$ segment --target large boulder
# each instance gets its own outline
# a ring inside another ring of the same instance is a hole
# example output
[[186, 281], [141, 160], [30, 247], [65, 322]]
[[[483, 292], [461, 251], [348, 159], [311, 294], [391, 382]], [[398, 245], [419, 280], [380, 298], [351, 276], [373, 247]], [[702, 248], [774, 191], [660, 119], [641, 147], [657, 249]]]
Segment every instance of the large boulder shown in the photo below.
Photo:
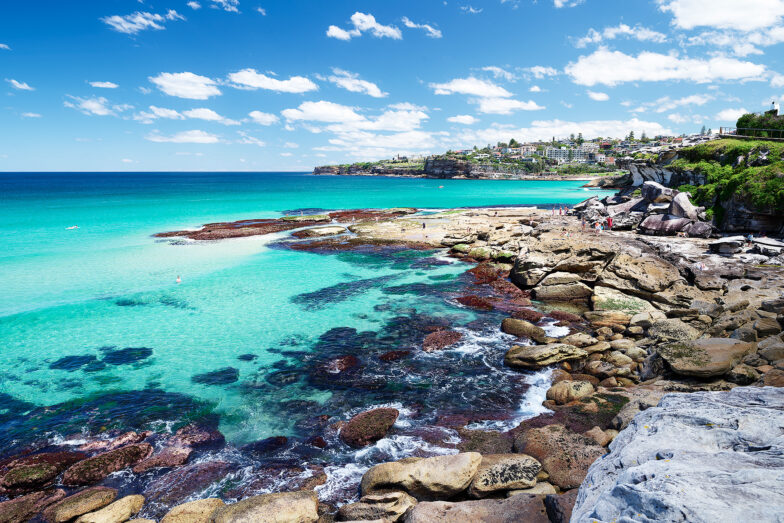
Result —
[[417, 500], [411, 496], [404, 492], [397, 491], [363, 496], [358, 502], [344, 505], [339, 509], [337, 517], [338, 521], [350, 521], [383, 520], [398, 521], [409, 509], [417, 504]]
[[93, 487], [74, 494], [63, 499], [47, 508], [43, 513], [43, 518], [49, 523], [62, 523], [73, 519], [82, 515], [102, 508], [110, 504], [117, 497], [117, 490], [112, 488], [102, 487]]
[[585, 301], [592, 293], [591, 288], [581, 282], [573, 282], [573, 283], [550, 285], [540, 285], [535, 288], [533, 292], [535, 299], [545, 302], [560, 302]]
[[619, 311], [632, 316], [639, 313], [655, 311], [656, 309], [648, 302], [644, 300], [608, 287], [600, 286], [596, 286], [593, 290], [592, 301], [593, 309], [597, 311]]
[[5, 523], [21, 523], [29, 521], [37, 514], [49, 506], [65, 497], [65, 491], [61, 489], [55, 490], [51, 489], [46, 491], [41, 491], [18, 497], [0, 503], [0, 519]]
[[677, 190], [666, 187], [659, 183], [652, 181], [645, 181], [640, 188], [642, 198], [651, 203], [657, 203], [670, 202], [678, 194]]
[[562, 489], [569, 489], [578, 487], [582, 482], [591, 464], [597, 459], [604, 455], [605, 449], [597, 444], [593, 439], [571, 431], [561, 424], [555, 424], [539, 428], [534, 428], [520, 434], [515, 441], [515, 451], [527, 454], [538, 460], [549, 475], [550, 482]]
[[681, 275], [676, 267], [658, 257], [644, 255], [636, 256], [625, 252], [617, 255], [602, 274], [599, 283], [600, 285], [612, 288], [630, 294], [653, 298], [656, 293], [660, 293], [681, 279]]
[[560, 343], [535, 346], [514, 346], [505, 354], [505, 365], [515, 368], [532, 369], [539, 369], [545, 367], [564, 361], [578, 359], [586, 357], [589, 354], [584, 350], [571, 345]]
[[132, 516], [138, 513], [144, 504], [144, 497], [140, 495], [130, 495], [122, 498], [97, 511], [88, 513], [81, 516], [76, 520], [76, 523], [115, 523], [127, 521]]
[[581, 381], [563, 380], [553, 385], [546, 393], [546, 398], [553, 401], [560, 406], [580, 399], [593, 394], [594, 388], [592, 384], [587, 381]]
[[469, 495], [476, 498], [487, 497], [494, 493], [512, 490], [532, 488], [536, 483], [538, 475], [541, 469], [541, 465], [535, 458], [522, 454], [498, 454], [482, 456], [482, 460], [478, 471], [469, 488]]
[[19, 493], [41, 488], [52, 482], [58, 475], [70, 465], [86, 458], [87, 454], [80, 452], [52, 452], [31, 455], [14, 459], [0, 466], [0, 488], [12, 493]]
[[512, 318], [507, 318], [503, 320], [501, 328], [503, 332], [522, 338], [527, 338], [539, 343], [544, 343], [547, 337], [545, 331], [540, 327], [536, 326], [529, 322], [524, 320]]
[[735, 236], [731, 237], [727, 237], [716, 240], [709, 244], [709, 249], [713, 252], [719, 254], [735, 254], [741, 252], [746, 242], [745, 238], [742, 236]]
[[678, 319], [669, 319], [659, 320], [652, 324], [648, 331], [649, 337], [664, 341], [688, 341], [693, 340], [699, 337], [700, 331]]
[[529, 495], [516, 495], [503, 500], [493, 499], [452, 503], [440, 501], [420, 503], [407, 512], [403, 521], [407, 523], [462, 523], [471, 522], [494, 523], [511, 523], [515, 522], [536, 523], [550, 523], [543, 502], [543, 496]]
[[672, 236], [684, 230], [691, 222], [691, 220], [668, 214], [660, 215], [649, 215], [639, 224], [639, 230], [642, 234], [666, 236]]
[[683, 341], [657, 346], [657, 353], [667, 362], [674, 372], [681, 375], [706, 378], [724, 375], [739, 363], [748, 354], [754, 350], [754, 344], [726, 338], [705, 338], [692, 341]]
[[64, 485], [73, 486], [92, 484], [102, 480], [110, 474], [131, 466], [149, 457], [154, 450], [149, 443], [140, 443], [125, 446], [78, 462], [67, 469], [64, 474], [62, 481]]
[[699, 213], [696, 207], [690, 202], [688, 193], [679, 193], [673, 197], [668, 211], [670, 215], [688, 219], [694, 221], [698, 220], [698, 215]]
[[475, 476], [481, 464], [482, 456], [474, 452], [425, 458], [408, 458], [400, 461], [384, 463], [374, 466], [365, 473], [361, 482], [361, 493], [367, 495], [383, 489], [403, 490], [420, 500], [433, 499], [447, 499], [466, 490]]
[[395, 423], [399, 415], [399, 410], [392, 408], [378, 408], [358, 414], [352, 418], [345, 424], [340, 431], [340, 437], [347, 445], [357, 448], [361, 448], [377, 441], [383, 438]]
[[213, 515], [217, 510], [225, 506], [224, 502], [217, 498], [207, 498], [182, 504], [175, 507], [168, 512], [161, 521], [161, 523], [211, 523]]
[[571, 520], [575, 522], [608, 521], [681, 521], [712, 523], [720, 521], [778, 522], [784, 512], [784, 446], [780, 430], [784, 423], [784, 390], [771, 388], [736, 388], [726, 392], [702, 392], [666, 395], [658, 406], [641, 413], [610, 444], [610, 453], [592, 466], [580, 490]]
[[314, 491], [299, 491], [260, 495], [247, 498], [234, 504], [219, 508], [212, 516], [212, 523], [279, 523], [283, 522], [302, 523], [314, 523], [319, 519], [318, 510], [318, 499]]

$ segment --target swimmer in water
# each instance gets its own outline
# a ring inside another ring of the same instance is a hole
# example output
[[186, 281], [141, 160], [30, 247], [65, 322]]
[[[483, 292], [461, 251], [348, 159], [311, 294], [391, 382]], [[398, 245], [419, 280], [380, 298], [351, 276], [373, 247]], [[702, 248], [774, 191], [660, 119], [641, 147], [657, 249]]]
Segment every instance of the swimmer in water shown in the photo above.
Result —
[[181, 277], [178, 275], [176, 279], [176, 283], [179, 284], [181, 283]]

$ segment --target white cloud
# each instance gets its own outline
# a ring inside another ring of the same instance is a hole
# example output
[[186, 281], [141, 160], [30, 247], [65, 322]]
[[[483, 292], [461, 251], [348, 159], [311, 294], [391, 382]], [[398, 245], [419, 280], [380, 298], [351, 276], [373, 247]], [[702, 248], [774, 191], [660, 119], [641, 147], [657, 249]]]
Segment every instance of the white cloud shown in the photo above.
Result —
[[279, 154], [281, 155], [279, 156], [284, 157], [289, 157], [293, 156], [293, 153], [289, 152], [284, 152]]
[[115, 83], [106, 81], [96, 81], [94, 82], [89, 82], [89, 83], [92, 87], [99, 88], [103, 88], [114, 89], [119, 87], [119, 85]]
[[41, 118], [42, 115], [37, 113], [30, 112], [26, 112], [21, 114], [21, 116], [25, 118]]
[[374, 36], [380, 38], [386, 37], [394, 39], [402, 39], [402, 32], [398, 27], [392, 26], [386, 26], [378, 23], [373, 15], [359, 12], [355, 12], [351, 17], [352, 29], [346, 30], [340, 28], [334, 25], [329, 26], [327, 32], [327, 36], [341, 40], [347, 41], [354, 37], [358, 37], [366, 32], [370, 32]]
[[552, 67], [544, 66], [535, 66], [525, 69], [537, 79], [542, 79], [546, 77], [550, 77], [558, 75], [558, 71]]
[[278, 122], [279, 120], [278, 116], [273, 114], [261, 112], [262, 111], [253, 111], [249, 113], [250, 118], [257, 124], [267, 126], [272, 125]]
[[495, 78], [500, 78], [511, 82], [516, 79], [515, 75], [504, 69], [496, 66], [487, 66], [480, 69], [483, 71], [489, 72], [493, 74]]
[[286, 142], [284, 145], [285, 148], [295, 149], [299, 148], [299, 144], [292, 142]]
[[632, 27], [622, 23], [617, 26], [611, 27], [607, 27], [601, 32], [594, 29], [590, 29], [587, 35], [577, 40], [575, 44], [577, 48], [583, 48], [590, 44], [595, 44], [600, 43], [605, 40], [612, 40], [622, 36], [626, 36], [641, 41], [649, 41], [657, 43], [662, 43], [667, 41], [667, 37], [663, 33], [657, 32], [639, 25]]
[[149, 13], [150, 12], [136, 12], [132, 14], [123, 16], [115, 15], [102, 18], [100, 20], [110, 26], [113, 30], [127, 34], [136, 34], [144, 30], [150, 29], [161, 30], [165, 29], [164, 25], [166, 21], [184, 20], [184, 17], [179, 14], [174, 10], [170, 9], [165, 15]]
[[465, 6], [461, 6], [460, 9], [464, 12], [470, 14], [478, 14], [482, 12], [484, 8], [475, 8], [469, 5]]
[[333, 68], [334, 75], [327, 77], [329, 81], [351, 92], [362, 93], [375, 98], [381, 98], [386, 97], [389, 93], [382, 92], [380, 88], [374, 83], [360, 79], [359, 75], [343, 70], [337, 68]]
[[532, 101], [524, 102], [509, 98], [479, 98], [473, 101], [478, 104], [478, 112], [485, 114], [495, 114], [508, 115], [515, 111], [533, 111], [546, 109]]
[[644, 103], [631, 111], [638, 113], [652, 111], [659, 113], [667, 112], [679, 107], [687, 107], [702, 106], [711, 101], [714, 100], [715, 96], [704, 94], [696, 94], [676, 99], [672, 99], [668, 96], [662, 97], [653, 102]]
[[646, 81], [669, 81], [682, 80], [700, 83], [724, 80], [738, 80], [742, 81], [759, 79], [766, 74], [766, 66], [720, 56], [707, 59], [680, 58], [676, 56], [649, 52], [643, 52], [636, 56], [630, 56], [618, 51], [612, 51], [602, 48], [587, 56], [581, 56], [578, 60], [567, 65], [566, 72], [576, 84], [590, 87], [599, 84], [614, 86], [625, 82]]
[[585, 0], [554, 0], [554, 6], [557, 8], [570, 7], [574, 7], [583, 3]]
[[207, 108], [197, 108], [182, 112], [186, 118], [198, 119], [220, 123], [226, 125], [239, 125], [240, 122], [230, 119], [224, 117], [212, 110]]
[[267, 14], [265, 9], [259, 6], [259, 7], [255, 8], [257, 9], [255, 10], [263, 16], [267, 16], [265, 15]]
[[784, 75], [779, 74], [775, 74], [772, 78], [770, 83], [771, 87], [776, 88], [784, 87]]
[[11, 50], [10, 46], [6, 44], [2, 43], [0, 43], [0, 49], [5, 50]]
[[355, 112], [354, 108], [326, 101], [320, 101], [316, 102], [304, 102], [296, 109], [284, 109], [281, 114], [289, 121], [310, 121], [326, 123], [341, 123], [362, 121], [364, 117]]
[[212, 0], [212, 8], [222, 9], [229, 12], [239, 13], [239, 0]]
[[716, 116], [716, 119], [720, 121], [727, 121], [736, 122], [740, 117], [750, 112], [744, 108], [732, 109], [734, 108], [729, 108], [719, 112]]
[[245, 89], [249, 90], [264, 89], [280, 92], [293, 93], [301, 93], [318, 90], [318, 86], [308, 78], [300, 76], [294, 76], [286, 80], [279, 80], [258, 72], [254, 69], [248, 68], [229, 74], [228, 78], [232, 82], [232, 86], [239, 89]]
[[124, 158], [120, 160], [122, 161], [120, 162], [128, 164], [133, 163], [133, 161], [132, 159]]
[[220, 95], [221, 91], [217, 88], [217, 83], [212, 79], [189, 72], [183, 72], [181, 73], [161, 73], [155, 77], [149, 77], [149, 80], [159, 88], [163, 92], [168, 95], [188, 99], [205, 100], [212, 96]]
[[512, 96], [512, 93], [501, 87], [491, 82], [473, 77], [459, 79], [454, 79], [446, 83], [437, 84], [433, 82], [428, 86], [434, 90], [435, 94], [440, 95], [463, 94], [481, 97], [502, 97], [504, 98]]
[[542, 90], [539, 86], [535, 85], [529, 89], [529, 92], [536, 93], [542, 92]]
[[417, 29], [424, 29], [428, 37], [433, 38], [442, 38], [442, 32], [428, 24], [419, 24], [415, 23], [408, 18], [403, 16], [402, 20], [403, 24], [408, 28]]
[[149, 111], [143, 111], [133, 116], [133, 119], [144, 124], [150, 124], [158, 118], [182, 120], [186, 118], [176, 110], [154, 106], [149, 106]]
[[160, 143], [184, 143], [207, 144], [212, 144], [220, 142], [220, 138], [216, 135], [199, 130], [191, 130], [187, 131], [183, 131], [170, 136], [161, 135], [156, 132], [152, 133], [145, 137], [149, 141]]
[[202, 7], [200, 3], [192, 0], [192, 1], [187, 2], [187, 4], [186, 5], [192, 9], [197, 10], [201, 8]]
[[447, 118], [447, 121], [450, 122], [465, 125], [472, 125], [478, 122], [478, 119], [471, 115], [457, 115], [452, 117]]
[[35, 89], [25, 82], [20, 82], [14, 79], [6, 79], [6, 83], [7, 82], [14, 88], [18, 90], [22, 90], [31, 91], [35, 90]]
[[63, 106], [75, 109], [87, 115], [108, 116], [115, 115], [133, 107], [126, 105], [110, 105], [109, 101], [103, 97], [92, 97], [88, 99], [67, 95], [73, 101], [65, 101]]
[[587, 94], [592, 100], [597, 101], [608, 101], [609, 99], [609, 95], [605, 93], [601, 92], [596, 92], [588, 90]]
[[779, 24], [784, 16], [784, 0], [658, 0], [661, 12], [671, 12], [674, 18], [673, 24], [680, 29], [690, 29], [703, 26], [724, 29], [731, 29], [747, 32], [761, 29]]
[[265, 147], [267, 143], [242, 131], [238, 131], [238, 136], [239, 134], [241, 138], [237, 142], [241, 144], [245, 144], [256, 145], [260, 147]]

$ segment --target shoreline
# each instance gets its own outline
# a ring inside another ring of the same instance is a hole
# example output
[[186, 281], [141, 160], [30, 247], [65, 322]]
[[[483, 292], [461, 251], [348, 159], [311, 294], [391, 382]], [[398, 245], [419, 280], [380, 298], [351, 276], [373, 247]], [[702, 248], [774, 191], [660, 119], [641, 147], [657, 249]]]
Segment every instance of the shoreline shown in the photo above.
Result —
[[368, 177], [389, 178], [433, 179], [434, 180], [473, 180], [477, 181], [482, 180], [509, 181], [584, 181], [588, 182], [604, 178], [613, 175], [609, 174], [605, 176], [599, 175], [528, 175], [524, 176], [514, 175], [510, 175], [503, 173], [497, 173], [475, 177], [462, 176], [446, 177], [423, 175], [397, 174], [379, 174], [368, 172], [356, 172], [348, 174], [326, 173], [317, 173], [313, 172], [309, 175], [316, 176], [333, 176], [337, 177], [356, 176]]

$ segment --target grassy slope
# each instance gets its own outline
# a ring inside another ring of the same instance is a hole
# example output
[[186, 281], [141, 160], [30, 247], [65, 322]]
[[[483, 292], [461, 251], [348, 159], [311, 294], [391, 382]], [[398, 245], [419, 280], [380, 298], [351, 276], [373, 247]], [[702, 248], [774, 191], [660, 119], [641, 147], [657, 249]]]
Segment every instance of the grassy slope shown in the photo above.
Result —
[[[680, 170], [696, 171], [707, 175], [707, 184], [699, 187], [683, 186], [678, 190], [690, 192], [698, 205], [707, 207], [709, 215], [715, 216], [719, 224], [723, 219], [723, 208], [720, 203], [728, 200], [736, 193], [753, 206], [760, 209], [773, 209], [784, 212], [784, 143], [759, 140], [722, 139], [680, 150], [678, 159], [670, 167]], [[761, 156], [759, 151], [768, 151], [768, 165], [753, 167], [748, 165]], [[737, 162], [742, 155], [743, 161]]]

